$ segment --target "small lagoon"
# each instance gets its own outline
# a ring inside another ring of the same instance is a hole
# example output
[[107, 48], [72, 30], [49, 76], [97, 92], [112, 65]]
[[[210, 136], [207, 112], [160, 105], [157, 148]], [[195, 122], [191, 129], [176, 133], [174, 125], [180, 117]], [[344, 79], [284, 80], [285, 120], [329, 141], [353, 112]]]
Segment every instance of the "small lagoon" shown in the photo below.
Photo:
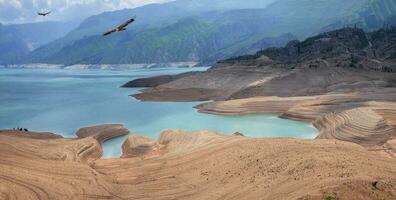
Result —
[[[195, 70], [205, 70], [208, 68], [155, 68], [153, 69], [110, 70], [74, 70], [52, 69], [0, 69], [0, 129], [23, 127], [36, 131], [50, 131], [68, 137], [75, 137], [74, 133], [81, 127], [109, 123], [121, 123], [130, 129], [132, 133], [137, 133], [157, 140], [161, 131], [171, 128], [177, 128], [191, 131], [200, 130], [211, 130], [231, 134], [237, 131], [251, 137], [280, 137], [311, 138], [315, 137], [317, 130], [307, 123], [281, 119], [273, 115], [220, 116], [199, 113], [193, 108], [199, 102], [177, 103], [139, 102], [128, 95], [137, 93], [140, 89], [120, 88], [121, 85], [133, 79], [166, 74], [176, 74]], [[121, 137], [105, 142], [104, 147], [104, 158], [120, 157], [121, 153], [121, 146], [126, 137]]]

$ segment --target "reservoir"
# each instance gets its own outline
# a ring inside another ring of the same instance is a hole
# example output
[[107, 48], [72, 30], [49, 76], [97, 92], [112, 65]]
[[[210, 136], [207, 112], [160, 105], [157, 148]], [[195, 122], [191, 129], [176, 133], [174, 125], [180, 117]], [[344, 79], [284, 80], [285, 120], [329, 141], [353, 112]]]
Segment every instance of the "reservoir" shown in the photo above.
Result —
[[[191, 131], [202, 130], [209, 130], [229, 134], [240, 132], [249, 137], [277, 137], [314, 138], [318, 131], [309, 123], [300, 122], [279, 118], [273, 115], [218, 116], [198, 113], [193, 107], [201, 102], [174, 103], [154, 102], [141, 102], [128, 95], [139, 92], [140, 88], [119, 88], [125, 83], [134, 79], [166, 74], [176, 74], [191, 71], [204, 70], [208, 68], [180, 68], [170, 67], [166, 68], [116, 70], [85, 70], [45, 69], [0, 69], [0, 129], [6, 129], [21, 127], [34, 131], [46, 131], [56, 133], [66, 137], [75, 137], [74, 133], [81, 127], [102, 124], [117, 123], [122, 124], [129, 128], [132, 134], [138, 134], [157, 139], [163, 130], [174, 128]], [[120, 157], [121, 153], [121, 146], [127, 137], [121, 137], [104, 142], [104, 158]]]

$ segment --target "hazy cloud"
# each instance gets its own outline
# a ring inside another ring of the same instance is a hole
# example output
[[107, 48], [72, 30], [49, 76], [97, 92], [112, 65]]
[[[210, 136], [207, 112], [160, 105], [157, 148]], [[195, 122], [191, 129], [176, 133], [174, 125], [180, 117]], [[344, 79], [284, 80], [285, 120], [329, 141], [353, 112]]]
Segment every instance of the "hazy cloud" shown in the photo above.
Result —
[[[95, 14], [98, 14], [105, 11], [117, 10], [127, 8], [132, 8], [151, 3], [159, 3], [171, 0], [0, 0], [0, 22], [7, 23], [18, 23], [39, 21], [48, 20], [70, 20], [82, 18]], [[50, 17], [45, 18], [37, 16], [37, 12], [44, 12], [46, 11], [51, 11], [53, 12]]]

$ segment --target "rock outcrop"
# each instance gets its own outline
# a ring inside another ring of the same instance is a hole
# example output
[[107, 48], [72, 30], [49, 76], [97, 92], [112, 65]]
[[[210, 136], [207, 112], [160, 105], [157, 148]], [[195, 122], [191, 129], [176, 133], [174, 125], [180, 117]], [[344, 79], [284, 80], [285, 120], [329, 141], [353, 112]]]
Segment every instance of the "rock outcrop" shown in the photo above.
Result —
[[139, 79], [133, 80], [127, 83], [120, 87], [127, 87], [125, 88], [133, 87], [137, 88], [146, 87], [154, 87], [171, 82], [172, 81], [182, 78], [186, 76], [192, 75], [200, 72], [186, 72], [188, 73], [184, 73], [176, 75], [163, 75], [152, 77]]
[[127, 140], [123, 143], [122, 148], [122, 153], [123, 151], [122, 158], [133, 157], [148, 158], [160, 155], [162, 149], [162, 145], [156, 141], [153, 140], [143, 136], [135, 135], [131, 135], [133, 136], [129, 136]]
[[87, 138], [91, 137], [95, 139], [100, 143], [102, 143], [109, 139], [129, 134], [129, 130], [122, 125], [120, 124], [107, 124], [105, 125], [100, 125], [82, 128], [79, 129], [76, 134], [79, 138]]

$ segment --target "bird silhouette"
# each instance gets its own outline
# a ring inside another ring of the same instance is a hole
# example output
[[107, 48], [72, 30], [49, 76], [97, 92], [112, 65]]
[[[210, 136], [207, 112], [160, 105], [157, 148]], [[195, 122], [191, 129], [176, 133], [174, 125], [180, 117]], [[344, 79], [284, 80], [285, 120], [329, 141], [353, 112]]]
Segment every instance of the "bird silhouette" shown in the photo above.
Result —
[[104, 33], [103, 32], [103, 36], [106, 36], [111, 34], [115, 32], [118, 32], [125, 31], [127, 26], [135, 21], [135, 18], [132, 18], [128, 20], [115, 28], [108, 31]]
[[45, 16], [50, 14], [52, 12], [50, 11], [45, 13], [38, 12], [37, 14], [41, 16]]

